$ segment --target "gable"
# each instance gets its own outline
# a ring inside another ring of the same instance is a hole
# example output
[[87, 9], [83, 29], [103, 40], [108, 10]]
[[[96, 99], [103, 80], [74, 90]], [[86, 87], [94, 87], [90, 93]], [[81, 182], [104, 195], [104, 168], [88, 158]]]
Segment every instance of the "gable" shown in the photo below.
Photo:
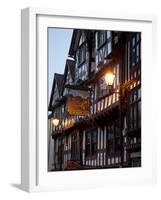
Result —
[[52, 105], [54, 105], [56, 99], [58, 99], [59, 95], [57, 84], [56, 82], [55, 87], [53, 93]]

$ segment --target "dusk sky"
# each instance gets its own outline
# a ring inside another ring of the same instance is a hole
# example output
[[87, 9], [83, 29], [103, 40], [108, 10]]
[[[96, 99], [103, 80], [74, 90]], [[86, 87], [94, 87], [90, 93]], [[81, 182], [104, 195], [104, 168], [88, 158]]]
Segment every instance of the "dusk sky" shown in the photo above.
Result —
[[48, 100], [49, 100], [51, 92], [54, 73], [64, 73], [64, 69], [66, 60], [68, 57], [68, 53], [72, 35], [73, 31], [73, 29], [54, 28], [48, 28], [48, 87], [49, 85], [48, 92]]

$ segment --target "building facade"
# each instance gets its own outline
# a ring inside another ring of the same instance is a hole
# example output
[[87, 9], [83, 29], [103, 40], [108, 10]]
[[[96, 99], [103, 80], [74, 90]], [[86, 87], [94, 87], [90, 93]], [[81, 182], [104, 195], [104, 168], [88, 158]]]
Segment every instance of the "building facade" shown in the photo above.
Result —
[[[66, 62], [64, 74], [55, 74], [53, 84], [48, 110], [49, 110], [49, 141], [48, 150], [50, 155], [48, 157], [48, 171], [100, 168], [135, 167], [141, 167], [141, 33], [135, 32], [127, 32], [96, 30], [82, 30], [74, 29], [69, 51], [69, 57]], [[68, 99], [74, 97], [80, 97], [88, 101], [88, 108], [86, 114], [74, 113], [71, 114], [68, 110]], [[108, 87], [105, 76], [110, 69], [115, 76], [112, 87]], [[52, 124], [54, 118], [59, 118], [59, 123], [57, 127]]]

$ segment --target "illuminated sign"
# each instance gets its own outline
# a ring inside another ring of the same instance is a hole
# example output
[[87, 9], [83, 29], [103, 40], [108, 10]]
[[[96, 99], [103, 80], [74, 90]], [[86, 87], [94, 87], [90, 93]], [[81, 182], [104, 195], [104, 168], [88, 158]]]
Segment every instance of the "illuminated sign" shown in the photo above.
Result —
[[79, 96], [69, 96], [67, 99], [67, 111], [70, 115], [74, 115], [83, 116], [90, 114], [90, 109], [89, 100], [87, 97], [86, 99]]

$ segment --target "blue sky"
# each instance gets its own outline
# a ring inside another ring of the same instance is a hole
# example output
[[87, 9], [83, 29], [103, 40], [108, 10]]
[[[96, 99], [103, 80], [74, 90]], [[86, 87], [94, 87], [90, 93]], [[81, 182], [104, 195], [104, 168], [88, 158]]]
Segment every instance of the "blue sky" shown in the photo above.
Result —
[[73, 29], [54, 28], [48, 28], [48, 93], [49, 97], [47, 98], [50, 98], [51, 91], [52, 87], [53, 77], [54, 77], [54, 73], [62, 73], [63, 75], [64, 71], [65, 63], [68, 56], [68, 53], [72, 35], [73, 31]]

